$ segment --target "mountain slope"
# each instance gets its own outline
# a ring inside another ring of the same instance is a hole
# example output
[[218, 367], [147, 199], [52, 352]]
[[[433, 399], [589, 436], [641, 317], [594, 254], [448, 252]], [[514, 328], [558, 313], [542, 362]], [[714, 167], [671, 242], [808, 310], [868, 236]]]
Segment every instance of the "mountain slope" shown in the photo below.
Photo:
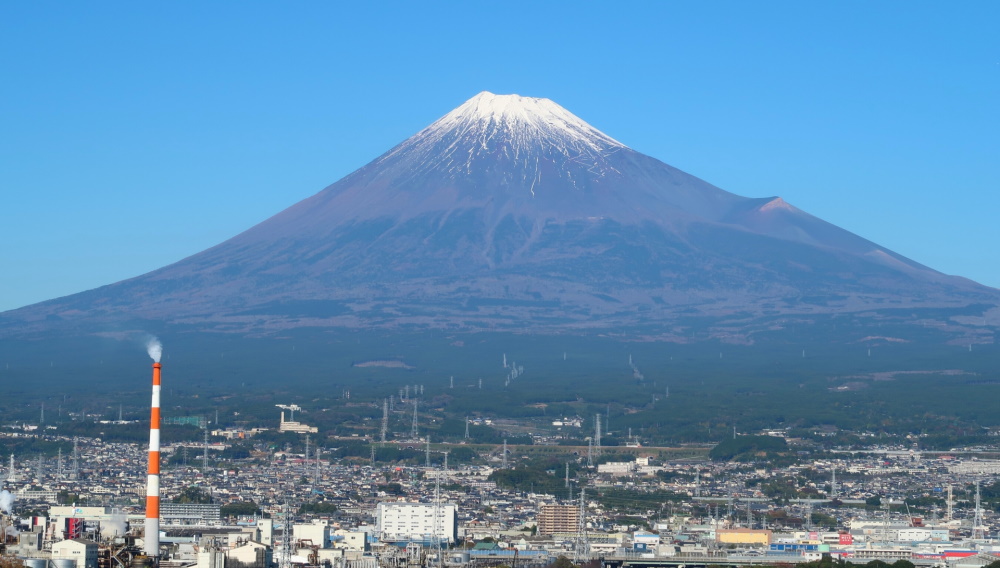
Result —
[[778, 198], [739, 197], [622, 145], [549, 100], [481, 93], [381, 157], [316, 194], [222, 244], [147, 275], [0, 315], [0, 334], [38, 333], [53, 326], [98, 328], [126, 321], [172, 322], [210, 330], [270, 333], [301, 326], [491, 328], [560, 332], [574, 329], [661, 325], [665, 335], [682, 314], [715, 317], [858, 312], [887, 306], [952, 307], [998, 304], [998, 292], [960, 278], [946, 276], [801, 211]]

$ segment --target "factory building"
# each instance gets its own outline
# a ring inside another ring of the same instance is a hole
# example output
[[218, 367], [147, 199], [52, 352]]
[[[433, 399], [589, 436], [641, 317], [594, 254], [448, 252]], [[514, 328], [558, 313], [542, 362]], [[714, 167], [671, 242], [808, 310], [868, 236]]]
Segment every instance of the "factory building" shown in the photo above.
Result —
[[310, 433], [318, 433], [318, 427], [312, 427], [296, 421], [286, 421], [284, 411], [282, 411], [278, 431], [283, 432]]
[[312, 523], [299, 523], [293, 524], [293, 536], [296, 542], [309, 541], [313, 545], [323, 548], [329, 548], [331, 543], [331, 533], [330, 526], [324, 522], [314, 522]]
[[578, 530], [579, 518], [579, 511], [578, 507], [571, 505], [561, 505], [551, 504], [542, 506], [537, 517], [538, 534], [547, 536], [559, 533], [574, 533]]
[[626, 476], [635, 474], [637, 470], [637, 462], [608, 462], [598, 465], [598, 473], [602, 474], [606, 474], [614, 476]]
[[377, 512], [376, 533], [384, 541], [416, 541], [454, 543], [457, 539], [457, 527], [456, 504], [444, 504], [392, 502], [378, 503]]
[[97, 542], [83, 539], [70, 539], [60, 541], [53, 543], [51, 557], [53, 560], [62, 559], [73, 561], [75, 568], [97, 568], [98, 564], [98, 551], [99, 545]]
[[733, 544], [763, 546], [767, 546], [771, 544], [772, 540], [772, 531], [768, 530], [736, 529], [728, 530], [716, 530], [716, 542], [723, 544]]

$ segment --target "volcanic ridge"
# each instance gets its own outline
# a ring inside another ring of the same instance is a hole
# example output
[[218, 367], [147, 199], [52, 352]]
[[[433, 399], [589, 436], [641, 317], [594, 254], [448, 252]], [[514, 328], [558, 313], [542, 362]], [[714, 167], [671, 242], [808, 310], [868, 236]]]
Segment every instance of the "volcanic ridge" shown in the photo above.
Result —
[[946, 276], [795, 208], [778, 197], [750, 198], [735, 195], [629, 148], [549, 100], [482, 92], [354, 173], [227, 241], [168, 266], [130, 280], [0, 314], [0, 336], [30, 336], [62, 329], [98, 333], [108, 329], [178, 325], [191, 329], [265, 335], [302, 327], [527, 331], [541, 333], [599, 332], [610, 329], [641, 329], [644, 336], [683, 341], [694, 318], [714, 321], [705, 334], [747, 338], [752, 328], [772, 326], [782, 318], [834, 314], [863, 314], [887, 308], [937, 308], [988, 312], [1000, 304], [999, 292], [962, 278]]

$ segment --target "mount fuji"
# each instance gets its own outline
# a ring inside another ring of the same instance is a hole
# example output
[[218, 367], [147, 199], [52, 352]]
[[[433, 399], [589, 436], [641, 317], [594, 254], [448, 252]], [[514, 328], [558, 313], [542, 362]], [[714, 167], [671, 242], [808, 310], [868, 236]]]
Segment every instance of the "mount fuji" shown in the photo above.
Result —
[[[0, 336], [28, 337], [60, 330], [82, 332], [177, 325], [196, 330], [259, 335], [278, 334], [294, 328], [505, 330], [544, 333], [587, 333], [634, 328], [646, 337], [679, 340], [727, 335], [748, 340], [754, 330], [780, 328], [782, 319], [844, 314], [877, 319], [880, 309], [938, 310], [955, 335], [971, 334], [958, 317], [992, 315], [1000, 303], [1000, 291], [938, 272], [795, 208], [779, 197], [753, 198], [737, 196], [634, 150], [598, 130], [550, 100], [482, 92], [364, 167], [220, 245], [139, 277], [0, 314]], [[695, 334], [691, 321], [708, 322]]]

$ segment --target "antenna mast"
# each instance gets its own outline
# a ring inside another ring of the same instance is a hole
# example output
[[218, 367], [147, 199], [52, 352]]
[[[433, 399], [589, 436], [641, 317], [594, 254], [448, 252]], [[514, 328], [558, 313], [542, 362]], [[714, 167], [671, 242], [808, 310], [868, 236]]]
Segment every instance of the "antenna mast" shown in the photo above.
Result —
[[574, 562], [579, 564], [589, 557], [589, 545], [586, 530], [585, 511], [585, 487], [580, 487], [580, 497], [578, 515], [577, 540], [574, 552]]
[[290, 509], [288, 502], [286, 501], [283, 508], [283, 515], [284, 527], [282, 535], [282, 551], [279, 560], [279, 568], [291, 568], [292, 544], [292, 531]]
[[975, 514], [974, 517], [972, 538], [975, 540], [981, 540], [985, 538], [983, 522], [983, 512], [981, 503], [980, 480], [976, 480]]

